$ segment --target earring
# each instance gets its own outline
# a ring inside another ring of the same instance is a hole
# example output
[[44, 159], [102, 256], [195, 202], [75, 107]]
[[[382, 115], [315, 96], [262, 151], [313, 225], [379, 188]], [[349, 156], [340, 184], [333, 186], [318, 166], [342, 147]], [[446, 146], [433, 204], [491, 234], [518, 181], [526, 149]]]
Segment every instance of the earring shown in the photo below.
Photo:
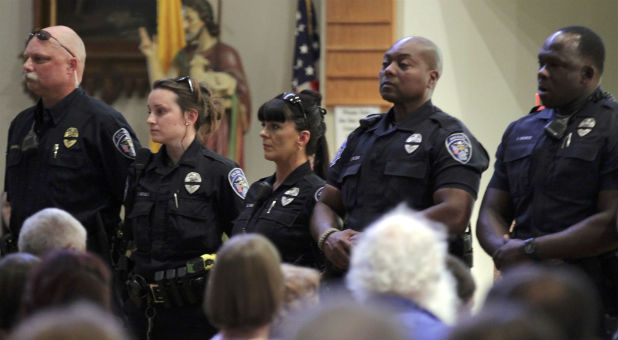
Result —
[[191, 124], [187, 121], [185, 121], [185, 125], [188, 126]]

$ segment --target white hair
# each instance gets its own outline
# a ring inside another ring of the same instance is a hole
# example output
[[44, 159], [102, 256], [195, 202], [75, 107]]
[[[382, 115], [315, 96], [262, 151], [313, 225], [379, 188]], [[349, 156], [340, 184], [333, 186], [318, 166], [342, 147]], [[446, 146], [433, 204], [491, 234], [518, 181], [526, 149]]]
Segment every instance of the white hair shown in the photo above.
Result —
[[18, 248], [20, 252], [27, 252], [41, 257], [55, 249], [71, 248], [80, 251], [86, 251], [87, 231], [79, 221], [66, 211], [56, 208], [46, 208], [36, 213], [25, 220], [20, 232], [18, 242]]
[[411, 300], [439, 317], [443, 322], [451, 324], [455, 321], [457, 300], [454, 279], [446, 267], [447, 245], [447, 236], [445, 228], [440, 224], [428, 220], [404, 206], [400, 206], [376, 221], [364, 231], [358, 243], [352, 250], [349, 271], [346, 278], [347, 286], [358, 299], [365, 300], [374, 295], [388, 294], [400, 296]]

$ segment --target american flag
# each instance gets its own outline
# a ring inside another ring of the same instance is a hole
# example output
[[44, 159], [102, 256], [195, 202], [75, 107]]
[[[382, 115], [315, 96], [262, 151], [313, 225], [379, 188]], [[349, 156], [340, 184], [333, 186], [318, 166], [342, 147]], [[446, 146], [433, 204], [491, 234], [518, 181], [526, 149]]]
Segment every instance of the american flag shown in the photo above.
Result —
[[298, 0], [298, 5], [296, 15], [296, 22], [294, 60], [292, 86], [296, 91], [307, 89], [319, 90], [319, 79], [317, 69], [319, 64], [320, 46], [316, 15], [313, 5], [312, 0]]

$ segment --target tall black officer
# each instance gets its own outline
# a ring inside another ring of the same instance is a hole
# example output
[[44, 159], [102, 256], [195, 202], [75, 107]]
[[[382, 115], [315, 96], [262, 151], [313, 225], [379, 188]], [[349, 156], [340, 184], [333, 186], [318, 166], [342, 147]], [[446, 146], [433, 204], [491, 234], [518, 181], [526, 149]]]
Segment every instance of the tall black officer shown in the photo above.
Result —
[[[328, 182], [314, 210], [312, 221], [312, 233], [329, 261], [340, 270], [348, 267], [349, 253], [355, 238], [367, 225], [401, 202], [405, 202], [411, 207], [422, 212], [427, 217], [445, 224], [451, 235], [461, 235], [467, 227], [478, 188], [481, 174], [487, 168], [488, 158], [486, 151], [461, 122], [445, 113], [431, 103], [431, 97], [441, 73], [441, 58], [437, 46], [428, 39], [416, 36], [400, 39], [385, 53], [379, 75], [381, 96], [395, 105], [388, 113], [369, 116], [361, 121], [361, 127], [351, 133], [332, 163], [329, 171]], [[337, 216], [346, 217], [342, 231], [337, 230]]]
[[85, 66], [86, 52], [82, 40], [71, 28], [63, 26], [54, 26], [30, 33], [24, 55], [23, 69], [27, 87], [40, 98], [37, 104], [21, 112], [11, 123], [8, 140], [5, 185], [11, 208], [10, 226], [12, 241], [16, 240], [24, 220], [41, 209], [49, 207], [58, 207], [74, 215], [88, 230], [88, 249], [96, 252], [108, 260], [108, 233], [121, 221], [119, 216], [127, 170], [135, 155], [135, 147], [138, 143], [133, 131], [121, 114], [107, 105], [89, 96], [79, 87]]
[[[300, 94], [284, 93], [264, 103], [258, 111], [258, 118], [262, 123], [263, 128], [260, 134], [266, 159], [274, 162], [277, 168], [274, 175], [261, 179], [252, 185], [248, 193], [245, 208], [234, 225], [234, 234], [245, 232], [257, 232], [267, 237], [279, 250], [283, 262], [312, 267], [319, 267], [322, 261], [309, 229], [311, 215], [325, 183], [323, 179], [313, 172], [309, 158], [325, 145], [324, 133], [326, 128], [323, 115], [327, 112], [320, 107], [321, 94], [310, 90], [304, 90]], [[325, 159], [313, 163], [325, 164]], [[326, 159], [327, 153], [321, 153]]]
[[[209, 90], [189, 76], [156, 81], [148, 98], [148, 122], [152, 140], [163, 145], [157, 154], [151, 156], [148, 150], [142, 149], [130, 171], [127, 198], [127, 222], [135, 246], [131, 258], [132, 268], [129, 282], [131, 303], [126, 303], [125, 308], [134, 332], [140, 337], [156, 339], [180, 338], [187, 339], [199, 339], [211, 336], [217, 331], [207, 322], [201, 307], [206, 279], [205, 264], [200, 256], [216, 253], [222, 242], [223, 232], [230, 234], [233, 221], [240, 212], [248, 186], [242, 170], [232, 161], [206, 148], [202, 142], [204, 136], [216, 130], [222, 114], [216, 110]], [[142, 158], [142, 150], [151, 158]]]
[[615, 316], [618, 299], [616, 295], [616, 248], [618, 241], [615, 227], [618, 199], [618, 107], [609, 95], [599, 88], [604, 60], [604, 46], [600, 37], [590, 29], [578, 25], [559, 29], [547, 39], [538, 54], [539, 68], [537, 74], [539, 95], [546, 108], [536, 108], [528, 115], [510, 124], [504, 134], [496, 155], [495, 171], [482, 203], [477, 224], [477, 235], [482, 246], [493, 259], [498, 268], [505, 269], [521, 262], [547, 260], [552, 263], [571, 263], [585, 271], [598, 286], [605, 302], [606, 312]]

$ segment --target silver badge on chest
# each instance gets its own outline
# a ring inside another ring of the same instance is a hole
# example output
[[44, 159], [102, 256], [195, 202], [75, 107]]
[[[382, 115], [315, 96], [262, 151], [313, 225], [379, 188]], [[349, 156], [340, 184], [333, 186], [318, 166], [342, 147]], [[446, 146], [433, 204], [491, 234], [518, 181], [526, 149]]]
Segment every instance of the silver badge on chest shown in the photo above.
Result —
[[417, 150], [419, 147], [422, 141], [422, 135], [418, 133], [414, 133], [407, 138], [404, 144], [404, 148], [407, 153], [410, 154]]
[[186, 176], [184, 181], [185, 183], [185, 188], [188, 193], [191, 194], [195, 193], [200, 187], [202, 180], [202, 179], [199, 173], [195, 172], [189, 172]]
[[285, 192], [281, 198], [281, 202], [283, 206], [290, 204], [299, 193], [299, 189], [298, 187], [294, 187], [290, 189], [289, 189]]
[[594, 118], [584, 118], [586, 119], [582, 120], [578, 126], [577, 130], [577, 134], [581, 137], [585, 136], [592, 131], [596, 124], [596, 122]]

